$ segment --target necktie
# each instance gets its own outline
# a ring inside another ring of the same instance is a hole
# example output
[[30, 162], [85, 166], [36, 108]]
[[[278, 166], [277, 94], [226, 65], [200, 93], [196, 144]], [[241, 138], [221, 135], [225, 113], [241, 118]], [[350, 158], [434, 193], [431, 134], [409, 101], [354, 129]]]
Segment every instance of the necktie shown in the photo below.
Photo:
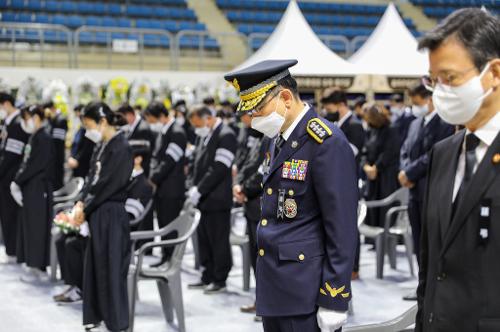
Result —
[[472, 133], [465, 136], [465, 167], [464, 176], [453, 204], [452, 220], [454, 216], [459, 203], [462, 198], [465, 189], [468, 185], [473, 175], [474, 169], [477, 163], [476, 150], [480, 142], [479, 138]]
[[282, 147], [285, 142], [285, 140], [282, 135], [279, 135], [277, 138], [275, 144], [274, 155], [275, 159], [276, 157], [279, 153]]

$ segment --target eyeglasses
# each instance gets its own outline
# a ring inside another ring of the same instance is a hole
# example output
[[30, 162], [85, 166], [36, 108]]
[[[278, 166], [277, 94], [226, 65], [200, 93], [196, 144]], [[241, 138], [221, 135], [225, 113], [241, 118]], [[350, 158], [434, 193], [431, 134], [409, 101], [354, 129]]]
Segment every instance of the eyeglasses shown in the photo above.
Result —
[[422, 82], [428, 90], [433, 91], [437, 83], [453, 86], [457, 86], [461, 85], [464, 81], [465, 76], [472, 71], [477, 69], [475, 66], [466, 70], [457, 72], [444, 72], [438, 75], [433, 75], [427, 76], [422, 79]]
[[258, 106], [251, 110], [247, 111], [247, 114], [252, 117], [257, 114], [260, 113], [261, 113], [265, 106], [271, 102], [281, 91], [281, 89], [279, 89], [274, 93], [272, 94], [270, 98], [266, 101], [265, 102], [261, 102]]

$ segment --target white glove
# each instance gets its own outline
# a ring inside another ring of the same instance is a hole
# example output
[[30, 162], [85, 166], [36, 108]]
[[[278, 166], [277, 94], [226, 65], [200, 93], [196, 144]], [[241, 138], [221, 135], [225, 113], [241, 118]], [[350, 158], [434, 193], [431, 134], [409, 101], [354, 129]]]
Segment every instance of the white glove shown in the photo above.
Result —
[[23, 207], [23, 198], [21, 189], [17, 183], [13, 182], [11, 182], [10, 187], [11, 194], [13, 198], [19, 206]]
[[84, 237], [88, 237], [90, 235], [90, 231], [89, 227], [88, 222], [84, 222], [84, 223], [80, 225], [80, 235]]
[[199, 192], [197, 187], [195, 186], [194, 185], [186, 194], [187, 198], [187, 202], [192, 204], [195, 206], [197, 205], [201, 196], [201, 195]]
[[333, 332], [337, 330], [343, 326], [347, 321], [347, 312], [343, 312], [331, 310], [325, 308], [319, 307], [317, 314], [317, 319], [318, 325], [322, 332]]

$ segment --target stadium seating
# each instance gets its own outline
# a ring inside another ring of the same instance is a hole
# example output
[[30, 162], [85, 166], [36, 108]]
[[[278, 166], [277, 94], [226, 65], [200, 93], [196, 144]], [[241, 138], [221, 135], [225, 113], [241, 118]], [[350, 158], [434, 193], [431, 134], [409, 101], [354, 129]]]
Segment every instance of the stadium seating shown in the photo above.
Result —
[[[383, 5], [364, 5], [361, 1], [357, 4], [326, 2], [299, 2], [299, 6], [307, 20], [317, 34], [326, 36], [339, 35], [352, 39], [357, 36], [369, 36], [387, 7]], [[228, 19], [240, 33], [247, 35], [254, 33], [270, 34], [274, 30], [288, 4], [286, 1], [260, 0], [249, 1], [245, 0], [216, 0], [216, 4], [226, 15]], [[327, 42], [328, 47], [337, 52], [346, 52], [345, 44], [336, 42]], [[419, 32], [415, 28], [411, 19], [404, 19], [405, 23], [414, 35], [418, 36]], [[254, 49], [260, 47], [264, 41], [262, 38], [253, 38], [251, 42]]]
[[456, 9], [464, 7], [484, 7], [497, 15], [500, 14], [500, 0], [410, 0], [414, 5], [421, 6], [425, 15], [431, 18], [435, 19], [440, 20], [447, 16]]
[[[117, 0], [113, 2], [67, 1], [59, 1], [49, 0], [45, 1], [23, 0], [0, 0], [0, 21], [7, 22], [52, 24], [61, 25], [73, 30], [83, 26], [100, 27], [136, 28], [165, 30], [171, 33], [177, 33], [182, 30], [207, 31], [206, 26], [199, 22], [193, 10], [188, 8], [185, 0], [130, 0], [129, 4], [125, 5]], [[84, 32], [79, 35], [81, 44], [97, 44], [106, 45], [108, 37], [115, 38], [137, 39], [140, 37], [131, 35]], [[203, 38], [203, 48], [211, 50], [217, 50], [219, 46], [215, 38], [195, 36], [185, 36], [180, 39], [180, 48], [198, 48], [200, 39]], [[144, 35], [144, 45], [148, 47], [170, 47], [172, 42], [165, 37], [158, 34]], [[67, 36], [61, 32], [53, 31], [44, 31], [44, 41], [51, 43], [67, 43]], [[38, 41], [39, 33], [35, 31], [15, 31], [16, 41]], [[4, 29], [0, 34], [0, 40], [10, 40], [12, 36], [10, 31]]]

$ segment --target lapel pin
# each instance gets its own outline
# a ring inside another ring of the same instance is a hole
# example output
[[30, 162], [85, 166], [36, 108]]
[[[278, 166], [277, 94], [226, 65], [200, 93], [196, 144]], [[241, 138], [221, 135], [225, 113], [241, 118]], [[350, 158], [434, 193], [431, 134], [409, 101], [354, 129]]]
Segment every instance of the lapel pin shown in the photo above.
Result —
[[493, 163], [496, 164], [500, 163], [500, 153], [496, 153], [496, 155], [495, 153], [492, 159]]
[[298, 142], [297, 141], [293, 141], [291, 145], [292, 148], [297, 148], [298, 146]]

